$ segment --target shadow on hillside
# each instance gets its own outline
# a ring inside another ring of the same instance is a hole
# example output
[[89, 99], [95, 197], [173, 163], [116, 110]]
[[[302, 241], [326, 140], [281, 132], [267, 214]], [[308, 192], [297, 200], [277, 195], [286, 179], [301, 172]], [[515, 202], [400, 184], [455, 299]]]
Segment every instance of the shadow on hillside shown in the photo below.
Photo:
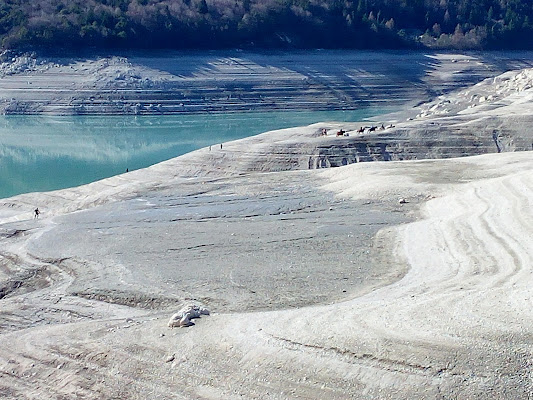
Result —
[[226, 91], [239, 90], [252, 90], [259, 88], [276, 89], [282, 96], [284, 91], [305, 91], [318, 96], [329, 96], [348, 108], [356, 108], [370, 104], [401, 104], [424, 101], [462, 86], [474, 84], [488, 77], [496, 76], [507, 70], [533, 66], [533, 52], [482, 52], [450, 53], [431, 51], [408, 52], [400, 51], [315, 50], [309, 51], [279, 52], [275, 51], [255, 52], [230, 50], [226, 51], [153, 53], [129, 56], [129, 60], [133, 63], [166, 72], [179, 78], [205, 81]]

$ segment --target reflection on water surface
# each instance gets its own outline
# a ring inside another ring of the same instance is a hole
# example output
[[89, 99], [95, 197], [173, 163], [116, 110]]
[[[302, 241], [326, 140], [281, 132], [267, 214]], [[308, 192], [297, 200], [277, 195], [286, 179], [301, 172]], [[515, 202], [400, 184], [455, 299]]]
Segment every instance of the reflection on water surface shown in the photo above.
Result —
[[386, 110], [366, 109], [355, 111], [242, 113], [226, 114], [146, 116], [64, 116], [0, 116], [0, 198], [33, 191], [45, 191], [76, 186], [132, 170], [146, 167], [206, 146], [254, 135], [270, 130], [307, 124], [323, 121], [357, 121]]

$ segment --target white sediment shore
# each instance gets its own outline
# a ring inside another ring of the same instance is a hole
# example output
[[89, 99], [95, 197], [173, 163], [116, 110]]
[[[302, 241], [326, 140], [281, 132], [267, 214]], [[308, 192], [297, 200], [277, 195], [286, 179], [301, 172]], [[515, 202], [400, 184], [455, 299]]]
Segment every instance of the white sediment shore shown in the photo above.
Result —
[[124, 56], [80, 57], [48, 57], [0, 55], [0, 114], [61, 114], [74, 115], [133, 114], [138, 115], [155, 114], [223, 112], [244, 111], [354, 109], [373, 107], [398, 107], [407, 104], [424, 102], [446, 92], [496, 76], [510, 69], [531, 67], [531, 52], [508, 52], [456, 54], [452, 53], [332, 51], [328, 50], [256, 53], [237, 51], [230, 52], [192, 52], [133, 54]]
[[[154, 166], [73, 189], [22, 195], [0, 202], [0, 316], [0, 394], [1, 398], [258, 399], [440, 399], [527, 399], [533, 392], [533, 268], [533, 214], [533, 153], [527, 151], [533, 141], [529, 113], [532, 103], [529, 69], [486, 81], [413, 109], [411, 120], [397, 118], [388, 129], [357, 134], [358, 125], [325, 123], [273, 132], [225, 144], [222, 149], [203, 149]], [[170, 317], [188, 303], [208, 308], [211, 314], [193, 320], [195, 326], [171, 329], [166, 325]], [[457, 158], [461, 144], [470, 152], [494, 153]], [[368, 158], [382, 159], [386, 156], [391, 162], [350, 163]], [[43, 213], [35, 220], [31, 211], [38, 205]], [[339, 163], [340, 168], [314, 169]], [[341, 128], [350, 136], [335, 136]]]

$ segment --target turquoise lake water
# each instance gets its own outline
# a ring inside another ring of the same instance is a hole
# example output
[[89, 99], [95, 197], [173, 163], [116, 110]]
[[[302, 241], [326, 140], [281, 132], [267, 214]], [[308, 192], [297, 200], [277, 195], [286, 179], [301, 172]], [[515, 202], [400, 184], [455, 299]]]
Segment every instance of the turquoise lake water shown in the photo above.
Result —
[[0, 116], [0, 199], [22, 193], [52, 190], [77, 186], [136, 169], [143, 168], [203, 147], [258, 134], [269, 130], [304, 125], [324, 121], [358, 121], [390, 110], [378, 109], [366, 109], [353, 111], [244, 113], [228, 114], [149, 116], [15, 116]]

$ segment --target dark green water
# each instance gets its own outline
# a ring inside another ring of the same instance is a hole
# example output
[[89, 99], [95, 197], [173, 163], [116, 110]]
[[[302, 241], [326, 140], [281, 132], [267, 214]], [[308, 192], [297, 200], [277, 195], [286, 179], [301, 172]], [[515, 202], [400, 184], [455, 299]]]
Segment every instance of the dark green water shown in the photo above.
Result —
[[258, 134], [270, 130], [309, 124], [322, 121], [358, 121], [390, 110], [365, 109], [354, 111], [242, 113], [232, 114], [145, 116], [104, 116], [70, 116], [66, 117], [46, 116], [0, 116], [0, 198], [28, 192], [45, 191], [81, 185], [131, 170], [143, 168], [203, 147]]

